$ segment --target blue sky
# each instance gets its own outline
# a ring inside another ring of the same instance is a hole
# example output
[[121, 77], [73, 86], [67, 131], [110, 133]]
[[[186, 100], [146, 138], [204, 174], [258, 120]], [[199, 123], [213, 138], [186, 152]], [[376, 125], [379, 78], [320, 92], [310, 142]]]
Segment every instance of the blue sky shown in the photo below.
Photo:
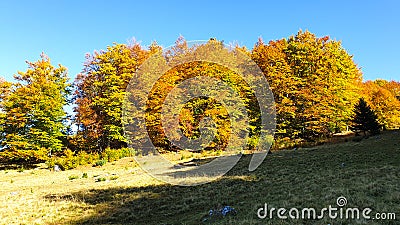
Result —
[[207, 40], [211, 37], [226, 41], [224, 43], [237, 42], [251, 49], [260, 35], [265, 41], [288, 37], [296, 33], [299, 29], [308, 30], [319, 36], [329, 35], [332, 39], [341, 40], [345, 49], [354, 56], [355, 61], [362, 69], [366, 80], [381, 78], [391, 80], [400, 80], [399, 42], [400, 32], [400, 1], [251, 1], [168, 1], [144, 1], [140, 2], [130, 1], [45, 1], [37, 0], [35, 1], [1, 1], [0, 6], [0, 75], [11, 81], [14, 73], [28, 69], [25, 61], [37, 61], [41, 52], [45, 52], [55, 64], [61, 63], [69, 69], [69, 76], [73, 79], [82, 68], [86, 53], [106, 48], [114, 42], [126, 43], [134, 37], [144, 45], [148, 45], [155, 40], [161, 45], [166, 46], [172, 45], [179, 35], [183, 35], [187, 40]]

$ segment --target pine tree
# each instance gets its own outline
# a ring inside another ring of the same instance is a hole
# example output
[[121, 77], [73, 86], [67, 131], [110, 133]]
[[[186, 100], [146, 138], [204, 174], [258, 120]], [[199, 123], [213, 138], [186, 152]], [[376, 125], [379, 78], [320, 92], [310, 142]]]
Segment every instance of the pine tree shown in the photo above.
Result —
[[352, 126], [352, 130], [357, 132], [358, 131], [363, 131], [365, 137], [367, 130], [370, 134], [374, 135], [380, 133], [380, 130], [381, 126], [378, 121], [378, 118], [376, 114], [367, 103], [363, 98], [360, 98], [358, 103], [355, 106], [354, 111], [355, 115], [352, 121], [355, 124]]

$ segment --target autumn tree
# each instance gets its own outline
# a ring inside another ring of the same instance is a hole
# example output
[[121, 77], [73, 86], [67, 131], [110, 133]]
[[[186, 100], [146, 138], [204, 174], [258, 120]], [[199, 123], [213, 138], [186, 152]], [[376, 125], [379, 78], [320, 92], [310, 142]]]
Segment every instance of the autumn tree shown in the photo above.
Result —
[[269, 83], [271, 89], [274, 95], [274, 100], [276, 105], [277, 125], [277, 136], [281, 137], [285, 136], [290, 137], [296, 137], [299, 133], [299, 129], [293, 126], [293, 122], [296, 117], [296, 106], [295, 97], [297, 92], [296, 88], [299, 80], [294, 76], [292, 74], [291, 68], [287, 61], [285, 52], [284, 51], [287, 47], [287, 40], [285, 39], [275, 41], [271, 41], [267, 44], [260, 38], [254, 47], [251, 53], [251, 57], [259, 66], [265, 75]]
[[17, 82], [12, 84], [2, 85], [2, 97], [1, 107], [2, 115], [1, 132], [2, 130], [1, 144], [5, 149], [2, 156], [6, 158], [18, 160], [34, 160], [43, 159], [49, 151], [52, 152], [62, 151], [62, 141], [65, 137], [65, 131], [66, 127], [63, 122], [66, 117], [66, 113], [63, 108], [68, 102], [68, 94], [70, 93], [67, 75], [67, 69], [61, 65], [54, 67], [47, 56], [42, 54], [41, 59], [36, 62], [27, 62], [29, 67], [26, 72], [19, 72], [14, 77]]
[[117, 44], [110, 46], [106, 50], [87, 55], [83, 71], [77, 77], [75, 81], [76, 92], [75, 93], [75, 102], [77, 106], [75, 108], [76, 115], [75, 120], [78, 126], [78, 132], [72, 140], [74, 146], [82, 150], [95, 151], [101, 151], [108, 147], [113, 148], [118, 148], [126, 146], [127, 142], [123, 134], [123, 128], [121, 118], [122, 106], [125, 95], [125, 90], [131, 78], [140, 64], [148, 57], [148, 51], [144, 50], [138, 43], [135, 42], [130, 45], [121, 44]]
[[384, 88], [388, 90], [400, 101], [400, 82], [398, 82], [391, 80], [393, 81], [386, 82], [383, 86]]
[[[271, 104], [259, 104], [255, 94], [254, 84], [263, 82], [252, 77], [246, 79], [241, 74], [253, 72], [257, 66], [249, 59], [248, 54], [243, 48], [237, 47], [229, 49], [220, 41], [213, 39], [201, 44], [197, 43], [190, 46], [181, 36], [174, 46], [155, 55], [143, 64], [129, 88], [131, 108], [130, 114], [137, 112], [146, 112], [146, 121], [141, 123], [132, 122], [128, 129], [134, 133], [131, 138], [136, 139], [144, 133], [140, 131], [146, 130], [154, 146], [159, 149], [166, 150], [190, 149], [194, 151], [208, 150], [213, 151], [238, 150], [239, 148], [226, 148], [229, 143], [245, 143], [250, 151], [258, 145], [261, 132], [267, 133], [261, 129], [261, 110], [266, 114], [275, 110], [271, 110]], [[215, 138], [211, 141], [202, 144], [202, 148], [198, 148], [196, 144], [183, 146], [175, 143], [194, 143], [200, 136], [204, 137], [206, 132], [215, 134]], [[179, 125], [162, 121], [163, 111], [169, 115], [179, 115]], [[205, 118], [211, 119], [214, 123], [216, 129], [200, 128], [201, 121]], [[165, 102], [168, 97], [173, 98], [176, 104], [172, 109], [166, 106]], [[272, 103], [272, 96], [267, 93], [261, 93], [268, 103]], [[178, 126], [182, 134], [176, 132], [171, 135], [167, 136], [165, 131], [175, 130]], [[149, 140], [145, 137], [135, 143], [145, 143]], [[152, 77], [152, 81], [148, 82], [148, 77]], [[273, 117], [269, 122], [275, 122]], [[183, 85], [186, 81], [189, 86]], [[157, 72], [159, 68], [165, 68]], [[262, 76], [261, 70], [258, 75]], [[140, 90], [148, 90], [150, 88], [149, 92]], [[177, 103], [183, 101], [182, 105]], [[195, 140], [192, 142], [186, 139]], [[145, 123], [145, 128], [141, 127]], [[137, 127], [140, 127], [139, 133]]]
[[[0, 124], [5, 124], [6, 119], [6, 115], [4, 111], [4, 105], [6, 97], [8, 96], [11, 90], [11, 83], [6, 81], [4, 78], [0, 77]], [[4, 129], [5, 127], [0, 125], [0, 150], [1, 150], [5, 147], [1, 144], [3, 144], [5, 140], [6, 134], [4, 131]]]
[[368, 81], [363, 84], [363, 96], [367, 102], [376, 113], [380, 122], [383, 126], [384, 129], [389, 129], [396, 128], [400, 127], [400, 101], [398, 97], [399, 92], [400, 88], [400, 83], [393, 81], [389, 82], [385, 80], [378, 79], [374, 81]]
[[352, 107], [359, 97], [362, 74], [350, 55], [345, 51], [340, 42], [331, 40], [327, 37], [319, 38], [307, 31], [299, 31], [296, 35], [288, 38], [270, 42], [266, 44], [259, 39], [252, 51], [252, 56], [263, 71], [269, 82], [275, 97], [277, 112], [277, 120], [278, 136], [282, 137], [299, 138], [312, 140], [318, 137], [327, 136], [345, 129], [352, 116]]
[[368, 132], [374, 135], [379, 133], [380, 131], [381, 126], [378, 121], [378, 117], [374, 111], [371, 108], [363, 98], [360, 98], [359, 102], [355, 105], [354, 112], [355, 113], [354, 117], [352, 121], [353, 123], [352, 130], [356, 132], [363, 131], [365, 137], [367, 131]]

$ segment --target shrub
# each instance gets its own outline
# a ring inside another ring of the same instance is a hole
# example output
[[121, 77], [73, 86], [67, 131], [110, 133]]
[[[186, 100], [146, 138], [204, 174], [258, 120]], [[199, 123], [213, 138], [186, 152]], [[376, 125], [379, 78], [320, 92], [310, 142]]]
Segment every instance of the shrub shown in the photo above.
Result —
[[67, 178], [70, 180], [78, 179], [80, 177], [76, 175], [71, 175]]
[[58, 165], [61, 169], [62, 170], [67, 170], [75, 168], [79, 165], [79, 163], [76, 157], [72, 151], [68, 149], [63, 152], [64, 154], [64, 156], [58, 157], [53, 157], [49, 158], [46, 162], [47, 167], [50, 169], [54, 168], [55, 165]]
[[97, 177], [96, 182], [98, 182], [106, 181], [106, 178], [102, 177], [98, 178]]
[[95, 166], [104, 166], [107, 162], [107, 160], [103, 159], [102, 160], [98, 160], [95, 162]]
[[120, 150], [119, 148], [120, 154], [120, 158], [129, 157], [131, 157], [135, 155], [135, 150], [131, 148], [121, 148]]
[[120, 159], [120, 151], [118, 150], [107, 148], [104, 152], [105, 154], [105, 158], [103, 158], [109, 162], [116, 161]]
[[18, 168], [17, 171], [20, 172], [20, 173], [25, 171], [24, 167], [22, 166]]
[[122, 158], [134, 156], [134, 150], [130, 148], [113, 149], [107, 148], [101, 155], [101, 159], [104, 159], [110, 162], [116, 161]]
[[90, 154], [86, 152], [82, 151], [80, 151], [77, 155], [78, 160], [80, 165], [84, 165], [91, 164], [97, 160], [101, 159], [98, 153], [92, 153]]
[[100, 158], [98, 154], [96, 153], [90, 154], [86, 152], [82, 151], [78, 152], [75, 156], [75, 153], [68, 149], [64, 151], [64, 155], [60, 157], [55, 157], [49, 158], [46, 162], [47, 167], [50, 168], [54, 168], [55, 165], [59, 165], [62, 170], [67, 170], [75, 168], [80, 165], [84, 165], [91, 164]]
[[35, 163], [44, 162], [48, 160], [48, 156], [49, 150], [45, 148], [41, 148], [37, 150], [23, 150], [7, 149], [3, 151], [0, 152], [0, 161], [9, 162], [20, 162]]
[[68, 148], [65, 152], [64, 150], [65, 157], [61, 159], [64, 159], [62, 160], [61, 160], [61, 164], [60, 166], [66, 170], [75, 168], [80, 165], [79, 164], [77, 158], [78, 157], [75, 157], [73, 152], [69, 149]]
[[126, 157], [132, 156], [134, 153], [133, 149], [128, 148], [116, 149], [112, 149], [108, 148], [100, 154], [96, 153], [88, 153], [84, 151], [81, 151], [76, 154], [72, 151], [68, 149], [63, 152], [63, 156], [59, 157], [52, 157], [47, 159], [46, 162], [47, 167], [51, 169], [57, 164], [62, 170], [67, 170], [75, 168], [80, 165], [84, 165], [93, 164], [93, 163], [97, 166], [102, 166], [106, 164], [106, 162], [112, 162], [120, 159]]
[[110, 180], [115, 180], [119, 178], [118, 176], [112, 176], [111, 175]]
[[82, 178], [86, 179], [87, 177], [88, 179], [88, 174], [87, 173], [83, 173]]

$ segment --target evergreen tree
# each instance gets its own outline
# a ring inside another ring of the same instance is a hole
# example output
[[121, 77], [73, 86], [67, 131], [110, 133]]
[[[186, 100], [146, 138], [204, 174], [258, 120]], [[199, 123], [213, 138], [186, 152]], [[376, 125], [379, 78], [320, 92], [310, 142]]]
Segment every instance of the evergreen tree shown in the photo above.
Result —
[[379, 133], [380, 131], [381, 126], [378, 121], [378, 118], [376, 114], [367, 103], [363, 98], [360, 98], [358, 103], [355, 106], [354, 111], [355, 115], [352, 121], [354, 125], [352, 126], [352, 130], [357, 132], [358, 131], [363, 131], [365, 136], [367, 131], [371, 133], [370, 134], [374, 135]]

